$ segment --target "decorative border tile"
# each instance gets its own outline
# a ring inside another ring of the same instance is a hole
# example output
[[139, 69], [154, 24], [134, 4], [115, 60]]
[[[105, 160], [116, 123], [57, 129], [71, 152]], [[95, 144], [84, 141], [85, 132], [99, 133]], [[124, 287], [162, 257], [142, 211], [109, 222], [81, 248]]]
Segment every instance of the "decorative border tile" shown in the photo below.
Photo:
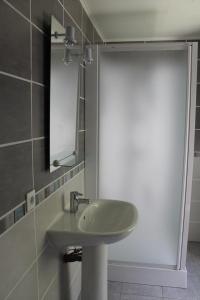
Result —
[[62, 186], [76, 175], [83, 169], [84, 169], [85, 165], [84, 161], [78, 165], [73, 168], [57, 179], [36, 193], [36, 206], [48, 197]]
[[[80, 163], [60, 177], [46, 186], [36, 193], [35, 198], [36, 196], [36, 206], [38, 205], [53, 193], [55, 192], [81, 171], [82, 170], [83, 170], [85, 166], [85, 162], [83, 161]], [[25, 204], [23, 201], [23, 203], [13, 210], [9, 212], [4, 216], [0, 219], [0, 235], [2, 234], [27, 214], [26, 202]]]

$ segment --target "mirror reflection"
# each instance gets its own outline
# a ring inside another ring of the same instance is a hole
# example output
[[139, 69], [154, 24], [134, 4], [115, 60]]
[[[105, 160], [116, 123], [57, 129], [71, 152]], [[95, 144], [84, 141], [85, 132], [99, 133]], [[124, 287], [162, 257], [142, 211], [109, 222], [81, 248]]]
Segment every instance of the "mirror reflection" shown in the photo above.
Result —
[[76, 164], [77, 154], [77, 149], [78, 109], [79, 85], [79, 70], [81, 55], [81, 47], [77, 44], [75, 34], [75, 28], [71, 26], [64, 27], [52, 16], [51, 31], [51, 62], [50, 85], [50, 171], [54, 171], [58, 167], [63, 165], [66, 166], [72, 166]]

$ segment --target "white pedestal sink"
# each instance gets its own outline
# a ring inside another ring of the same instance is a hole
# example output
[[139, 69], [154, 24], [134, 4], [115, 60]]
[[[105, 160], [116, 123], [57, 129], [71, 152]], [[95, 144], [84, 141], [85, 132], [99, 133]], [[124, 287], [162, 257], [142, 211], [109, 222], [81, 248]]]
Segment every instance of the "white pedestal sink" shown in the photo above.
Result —
[[137, 220], [137, 208], [132, 204], [127, 202], [114, 200], [104, 200], [92, 201], [82, 212], [77, 212], [76, 214], [64, 213], [51, 227], [48, 231], [48, 236], [51, 242], [62, 252], [67, 246], [83, 246], [82, 269], [82, 289], [81, 300], [107, 300], [107, 244], [115, 243], [129, 235], [135, 227]]

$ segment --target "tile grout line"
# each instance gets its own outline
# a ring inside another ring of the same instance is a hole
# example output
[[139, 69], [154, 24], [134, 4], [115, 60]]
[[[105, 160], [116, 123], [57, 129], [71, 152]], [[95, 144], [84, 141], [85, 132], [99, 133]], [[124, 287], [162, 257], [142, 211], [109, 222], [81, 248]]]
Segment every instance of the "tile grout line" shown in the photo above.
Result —
[[[2, 1], [6, 4], [18, 14], [24, 19], [28, 22], [32, 23], [32, 26], [36, 28], [38, 30], [43, 34], [44, 34], [46, 33], [30, 20], [19, 10], [14, 7], [11, 3], [6, 0], [4, 0]], [[81, 32], [89, 43], [92, 43], [88, 38], [86, 34], [84, 33], [82, 29], [77, 23], [74, 18], [68, 11], [60, 1], [57, 2], [59, 3], [61, 7], [63, 7], [64, 10], [73, 22], [78, 28], [79, 32], [80, 30]], [[90, 19], [89, 16], [88, 18]]]
[[[34, 150], [33, 133], [33, 94], [32, 75], [32, 71], [33, 67], [32, 62], [32, 25], [30, 21], [30, 61], [31, 77], [31, 84], [30, 82], [31, 90], [31, 132], [32, 154], [32, 159], [31, 157], [32, 163], [32, 180], [33, 190], [35, 189], [34, 174], [34, 155], [33, 150]], [[30, 0], [30, 19], [31, 21], [32, 15], [31, 7], [32, 5], [32, 0]]]
[[[83, 30], [82, 23], [82, 13], [84, 12], [81, 12], [81, 27], [79, 26], [77, 22], [76, 22], [74, 18], [65, 7], [60, 1], [58, 1], [63, 8], [66, 13], [70, 18], [74, 24], [78, 27], [78, 29], [82, 35], [86, 38], [87, 42], [92, 43], [88, 38], [84, 32]], [[83, 10], [82, 6], [81, 4], [81, 9]], [[88, 17], [90, 20], [89, 16]]]
[[35, 258], [31, 264], [21, 276], [14, 286], [7, 295], [4, 299], [5, 300], [7, 300], [9, 297], [20, 284], [23, 280], [33, 267], [36, 262], [37, 262], [37, 258]]
[[13, 142], [2, 144], [0, 144], [0, 148], [2, 148], [12, 146], [21, 144], [30, 142], [35, 141], [42, 140], [46, 138], [47, 137], [40, 137], [36, 138], [29, 138], [31, 139], [24, 140]]
[[[6, 300], [9, 298], [9, 297], [13, 292], [20, 284], [26, 276], [30, 271], [33, 267], [35, 263], [36, 265], [36, 270], [37, 268], [37, 264], [38, 260], [47, 248], [47, 246], [43, 248], [39, 254], [39, 255], [35, 257], [35, 258], [29, 266], [24, 272], [14, 286], [9, 292], [5, 298], [3, 299]], [[39, 294], [38, 295], [38, 300], [39, 300]], [[37, 291], [39, 292], [39, 290]]]
[[56, 273], [53, 277], [48, 286], [44, 292], [41, 298], [41, 300], [44, 300], [46, 295], [47, 295], [47, 294], [51, 287], [54, 283], [56, 281], [56, 277], [57, 278], [59, 273], [57, 271]]
[[6, 4], [12, 9], [25, 20], [29, 23], [32, 23], [32, 27], [33, 26], [39, 30], [42, 34], [45, 34], [43, 30], [39, 28], [36, 24], [33, 23], [31, 19], [28, 18], [19, 10], [8, 1], [7, 0], [3, 0], [4, 3]]
[[15, 212], [14, 211], [20, 207], [25, 204], [25, 201], [22, 202], [6, 213], [0, 217], [0, 222], [2, 220], [11, 214]]
[[[37, 195], [41, 192], [55, 184], [58, 180], [59, 181], [67, 175], [78, 167], [78, 168], [79, 170], [79, 171], [62, 184], [51, 193], [44, 197], [44, 199], [40, 202], [37, 204], [36, 202], [36, 206], [35, 208], [40, 206], [40, 205], [46, 201], [48, 201], [49, 197], [50, 197], [61, 189], [66, 184], [67, 184], [73, 179], [77, 176], [84, 170], [84, 165], [83, 167], [84, 161], [81, 162], [81, 163], [72, 169], [71, 169], [65, 173], [37, 192], [36, 195]], [[28, 212], [26, 210], [24, 214], [20, 219], [10, 225], [4, 229], [4, 231], [0, 233], [0, 238], [9, 232], [14, 226], [20, 222], [27, 216], [31, 213], [32, 213], [32, 210]], [[26, 202], [24, 201], [11, 210], [7, 212], [7, 213], [0, 217], [0, 221], [4, 220], [6, 218], [10, 216], [8, 215], [14, 214], [15, 210], [20, 207], [26, 204]], [[82, 168], [83, 169], [79, 169], [81, 166]]]
[[[9, 1], [5, 0], [2, 1], [9, 6], [11, 8], [18, 14], [28, 22], [30, 22], [30, 18], [29, 20], [22, 12], [12, 5]], [[30, 14], [30, 11], [29, 12]]]
[[39, 300], [40, 297], [39, 296], [40, 287], [39, 278], [39, 272], [38, 261], [39, 257], [38, 256], [37, 241], [37, 234], [36, 229], [37, 231], [36, 220], [36, 206], [34, 209], [33, 215], [34, 213], [33, 218], [34, 216], [34, 233], [35, 247], [36, 263], [36, 272], [37, 276], [36, 274], [37, 280], [37, 292], [38, 300]]
[[[3, 1], [16, 12], [26, 20], [29, 22], [30, 26], [30, 48], [31, 54], [30, 58], [31, 70], [31, 80], [27, 80], [11, 74], [7, 74], [4, 72], [1, 73], [5, 73], [1, 75], [6, 75], [17, 79], [21, 79], [22, 80], [30, 83], [31, 89], [31, 137], [30, 141], [32, 142], [32, 177], [33, 189], [34, 187], [34, 166], [33, 147], [33, 141], [36, 140], [45, 138], [46, 137], [42, 137], [34, 139], [33, 136], [33, 95], [32, 93], [33, 83], [43, 86], [45, 85], [32, 81], [32, 28], [35, 27], [40, 31], [43, 33], [35, 24], [31, 22], [31, 0], [29, 0], [30, 2], [30, 20], [29, 20], [18, 10], [7, 1]], [[20, 278], [17, 283], [14, 287], [6, 297], [7, 298], [11, 294], [12, 294], [15, 289], [24, 279], [27, 274], [31, 269], [36, 262], [37, 271], [38, 291], [38, 300], [39, 298], [39, 287], [38, 266], [38, 256], [37, 241], [36, 220], [36, 208], [32, 211], [29, 213], [33, 213], [34, 219], [35, 242], [35, 252], [36, 258], [33, 262], [30, 268], [28, 268]], [[56, 274], [53, 279], [50, 283], [46, 290], [46, 294], [55, 280], [57, 275], [58, 274]], [[12, 143], [8, 143], [10, 144], [9, 145], [16, 144], [20, 144], [24, 142], [22, 141], [18, 141], [20, 142]], [[63, 23], [64, 21], [64, 7], [63, 9]], [[43, 299], [45, 295], [43, 293], [42, 299]], [[55, 183], [58, 179], [58, 178], [54, 181]], [[61, 177], [61, 179], [64, 175], [64, 173]], [[73, 170], [69, 170], [68, 172], [72, 171]], [[74, 170], [77, 166], [73, 168]], [[23, 218], [19, 220], [20, 222]], [[5, 146], [9, 146], [8, 145], [3, 145]], [[70, 13], [69, 16], [71, 16]]]
[[[45, 189], [49, 187], [57, 181], [59, 180], [64, 176], [72, 171], [76, 168], [80, 166], [82, 166], [80, 165], [84, 162], [82, 161], [81, 163], [77, 165], [73, 168], [69, 170], [65, 173], [54, 180], [50, 183], [45, 186], [36, 192], [36, 195], [43, 191]], [[83, 169], [80, 170], [80, 171], [66, 182], [64, 183], [67, 183], [68, 182], [81, 172]], [[48, 198], [50, 195], [49, 196], [44, 200], [48, 199]]]
[[[30, 57], [31, 75], [31, 84], [30, 82], [31, 88], [31, 129], [32, 147], [32, 178], [33, 190], [35, 190], [34, 170], [34, 150], [33, 131], [33, 85], [32, 78], [33, 80], [32, 72], [33, 74], [32, 51], [32, 45], [33, 47], [32, 38], [32, 0], [30, 0]], [[34, 223], [34, 235], [35, 247], [36, 265], [36, 272], [37, 290], [37, 296], [38, 300], [39, 300], [39, 285], [40, 287], [39, 280], [39, 275], [38, 258], [37, 239], [37, 235], [36, 216], [36, 207], [35, 205], [33, 213]]]
[[[63, 24], [62, 24], [64, 28], [64, 16], [65, 18], [64, 11], [64, 6], [62, 6], [62, 3], [58, 0], [58, 1], [60, 4], [62, 8], [62, 12], [63, 16], [62, 15], [63, 21], [62, 19]], [[63, 0], [63, 1], [64, 1], [65, 0]]]
[[45, 87], [45, 85], [41, 83], [34, 81], [30, 79], [27, 79], [23, 77], [16, 75], [14, 75], [14, 74], [2, 71], [0, 71], [0, 75], [2, 75], [17, 79], [23, 81], [27, 82], [28, 83], [33, 83], [42, 87]]

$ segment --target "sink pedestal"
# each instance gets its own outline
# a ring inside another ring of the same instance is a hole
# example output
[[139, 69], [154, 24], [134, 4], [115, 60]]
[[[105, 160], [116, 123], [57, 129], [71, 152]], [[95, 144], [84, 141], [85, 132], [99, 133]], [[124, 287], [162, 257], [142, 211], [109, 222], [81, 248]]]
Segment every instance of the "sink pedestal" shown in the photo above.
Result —
[[97, 246], [93, 246], [83, 247], [82, 266], [82, 285], [81, 300], [107, 300], [107, 245], [99, 245]]

